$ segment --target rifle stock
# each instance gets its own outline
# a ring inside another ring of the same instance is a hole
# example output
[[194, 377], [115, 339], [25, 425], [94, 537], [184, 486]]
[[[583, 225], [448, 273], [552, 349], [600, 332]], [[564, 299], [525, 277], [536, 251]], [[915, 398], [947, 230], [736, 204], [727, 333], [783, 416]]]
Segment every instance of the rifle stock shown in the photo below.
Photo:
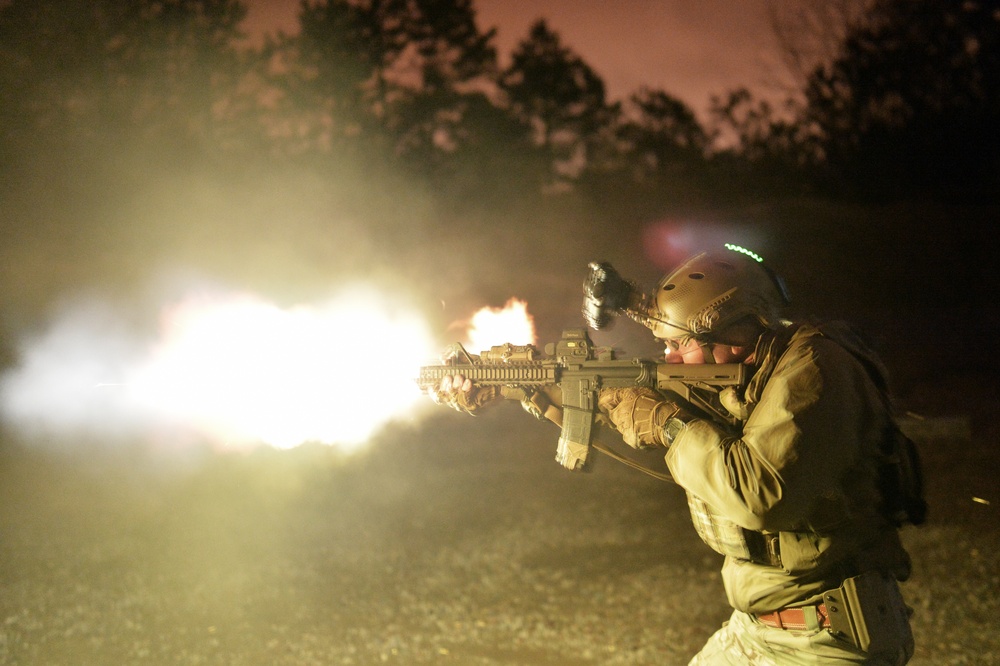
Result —
[[554, 385], [561, 387], [563, 416], [556, 458], [559, 463], [571, 470], [582, 469], [586, 464], [593, 441], [599, 389], [607, 388], [646, 387], [673, 393], [675, 397], [709, 418], [733, 425], [738, 420], [720, 405], [718, 394], [724, 387], [744, 385], [747, 367], [741, 364], [689, 365], [660, 363], [640, 358], [616, 359], [611, 348], [594, 346], [585, 329], [566, 329], [558, 342], [546, 344], [546, 356], [542, 357], [534, 346], [505, 344], [493, 347], [477, 356], [471, 355], [458, 343], [449, 347], [444, 364], [421, 367], [417, 382], [422, 391], [436, 390], [444, 377], [461, 374], [479, 385], [516, 387], [529, 390]]

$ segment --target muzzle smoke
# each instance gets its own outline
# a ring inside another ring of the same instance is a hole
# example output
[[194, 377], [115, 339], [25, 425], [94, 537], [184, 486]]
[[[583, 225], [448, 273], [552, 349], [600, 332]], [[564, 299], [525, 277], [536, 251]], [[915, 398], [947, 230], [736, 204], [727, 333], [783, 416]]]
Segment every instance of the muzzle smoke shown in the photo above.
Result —
[[[245, 448], [265, 444], [284, 449], [308, 442], [326, 443], [345, 450], [356, 449], [390, 421], [411, 419], [436, 407], [420, 393], [415, 382], [420, 366], [440, 357], [442, 346], [421, 314], [369, 287], [347, 289], [323, 304], [282, 308], [252, 294], [214, 291], [189, 293], [162, 308], [157, 333], [142, 338], [110, 305], [90, 300], [63, 311], [45, 331], [20, 345], [20, 365], [0, 378], [0, 414], [6, 422], [33, 436], [55, 440], [82, 434], [111, 439], [148, 437], [160, 447], [208, 443], [219, 448]], [[505, 342], [533, 342], [533, 324], [523, 302], [511, 300], [504, 308], [483, 308], [454, 333], [477, 350]]]
[[36, 435], [68, 435], [83, 432], [110, 437], [154, 433], [159, 441], [168, 432], [175, 440], [206, 441], [231, 449], [264, 443], [283, 448], [306, 442], [321, 442], [347, 448], [357, 446], [387, 422], [415, 411], [421, 398], [412, 380], [421, 362], [433, 356], [436, 348], [423, 317], [367, 287], [359, 287], [343, 292], [324, 304], [281, 308], [254, 295], [216, 292], [189, 295], [163, 308], [158, 333], [153, 340], [141, 340], [109, 306], [90, 302], [65, 311], [43, 334], [21, 346], [21, 366], [4, 376], [0, 385], [0, 406], [4, 420]]

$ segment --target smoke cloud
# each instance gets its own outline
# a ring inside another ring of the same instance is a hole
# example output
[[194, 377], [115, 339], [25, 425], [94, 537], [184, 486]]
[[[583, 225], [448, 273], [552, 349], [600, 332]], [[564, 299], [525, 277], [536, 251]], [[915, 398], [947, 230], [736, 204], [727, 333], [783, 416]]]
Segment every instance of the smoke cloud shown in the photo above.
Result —
[[89, 297], [59, 311], [44, 330], [22, 341], [18, 349], [19, 364], [0, 378], [0, 414], [6, 424], [36, 438], [51, 439], [84, 434], [118, 440], [145, 436], [174, 447], [199, 442], [230, 449], [265, 444], [285, 448], [308, 442], [320, 442], [348, 449], [358, 446], [389, 421], [414, 417], [424, 402], [413, 381], [420, 366], [436, 356], [439, 349], [422, 315], [372, 287], [358, 285], [342, 289], [324, 303], [281, 307], [251, 293], [216, 289], [191, 289], [161, 307], [154, 334], [143, 334], [135, 322], [108, 302]]

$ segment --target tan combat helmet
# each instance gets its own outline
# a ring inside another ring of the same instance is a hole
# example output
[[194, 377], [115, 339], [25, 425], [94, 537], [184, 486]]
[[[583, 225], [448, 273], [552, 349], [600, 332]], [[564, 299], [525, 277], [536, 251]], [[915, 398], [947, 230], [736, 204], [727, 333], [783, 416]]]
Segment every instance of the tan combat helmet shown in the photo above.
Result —
[[689, 259], [660, 281], [649, 303], [643, 323], [651, 329], [657, 338], [708, 341], [713, 331], [718, 331], [747, 317], [753, 317], [765, 327], [778, 325], [780, 312], [788, 302], [787, 292], [781, 280], [766, 266], [758, 255], [739, 246], [727, 244], [724, 250], [703, 252]]

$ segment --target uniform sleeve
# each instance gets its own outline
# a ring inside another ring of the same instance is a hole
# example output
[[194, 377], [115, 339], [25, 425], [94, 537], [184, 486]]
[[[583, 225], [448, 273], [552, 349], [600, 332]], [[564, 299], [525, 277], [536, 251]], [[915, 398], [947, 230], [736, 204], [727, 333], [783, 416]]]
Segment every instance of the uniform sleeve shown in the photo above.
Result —
[[857, 462], [861, 443], [869, 439], [874, 420], [872, 406], [874, 388], [859, 363], [836, 343], [816, 337], [806, 343], [790, 347], [778, 362], [739, 438], [728, 436], [707, 420], [693, 421], [681, 431], [665, 457], [675, 481], [733, 522], [752, 530], [789, 530], [801, 527], [821, 497], [836, 492], [842, 475]]

